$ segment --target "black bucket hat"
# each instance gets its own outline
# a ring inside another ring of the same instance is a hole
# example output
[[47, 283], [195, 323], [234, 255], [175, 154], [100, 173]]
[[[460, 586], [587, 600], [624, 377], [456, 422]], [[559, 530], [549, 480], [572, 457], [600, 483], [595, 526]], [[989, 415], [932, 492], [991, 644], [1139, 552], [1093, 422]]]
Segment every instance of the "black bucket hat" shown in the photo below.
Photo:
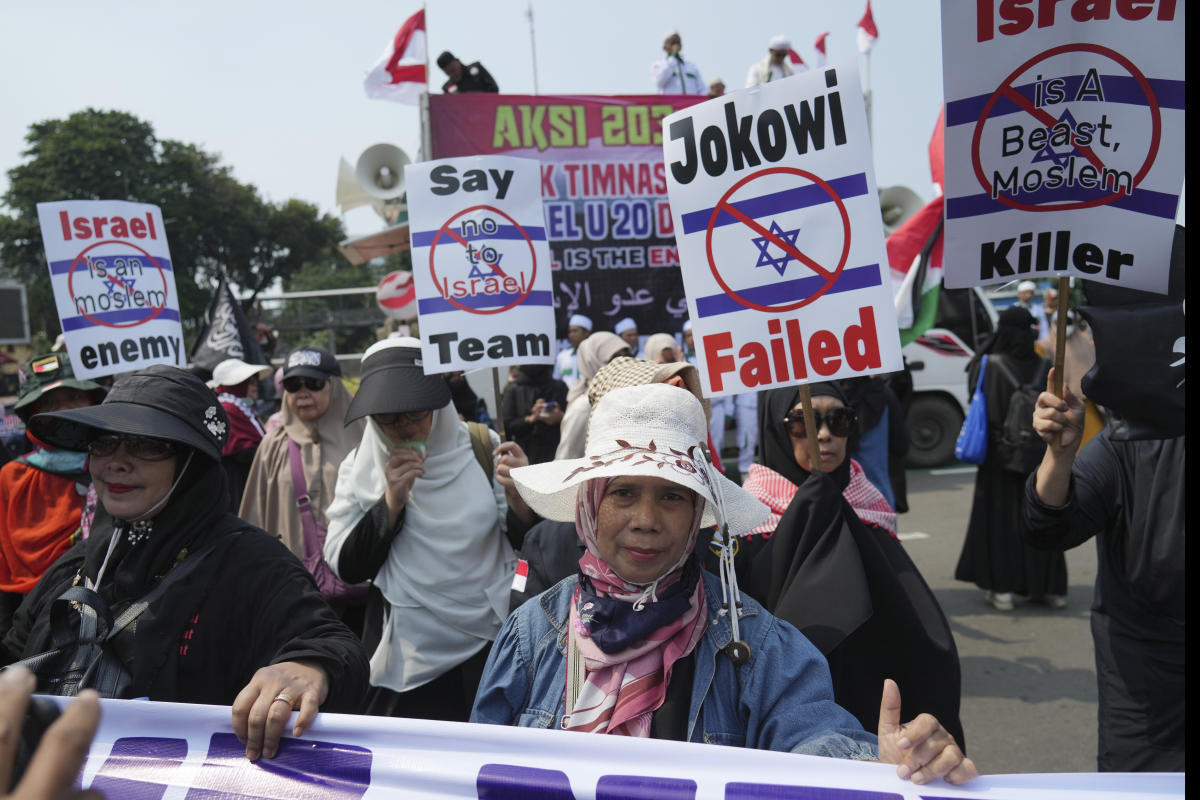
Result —
[[342, 370], [336, 358], [328, 351], [323, 348], [315, 346], [303, 346], [292, 350], [287, 356], [282, 375], [283, 380], [293, 377], [307, 377], [319, 379], [328, 379], [342, 376]]
[[386, 340], [372, 346], [362, 363], [361, 383], [346, 413], [345, 420], [347, 424], [367, 415], [441, 409], [451, 401], [451, 389], [441, 375], [425, 375], [421, 353], [417, 339], [406, 338], [396, 340]]
[[30, 421], [30, 431], [39, 439], [53, 446], [76, 451], [84, 450], [90, 442], [105, 433], [121, 433], [154, 437], [184, 444], [219, 462], [228, 429], [228, 418], [213, 392], [194, 374], [172, 366], [155, 365], [119, 378], [113, 385], [101, 405], [35, 415]]
[[18, 401], [13, 410], [24, 422], [28, 423], [33, 404], [48, 392], [61, 388], [72, 388], [91, 393], [92, 403], [99, 403], [106, 393], [104, 387], [93, 381], [76, 378], [68, 355], [64, 352], [36, 355], [19, 368], [18, 376], [20, 385]]

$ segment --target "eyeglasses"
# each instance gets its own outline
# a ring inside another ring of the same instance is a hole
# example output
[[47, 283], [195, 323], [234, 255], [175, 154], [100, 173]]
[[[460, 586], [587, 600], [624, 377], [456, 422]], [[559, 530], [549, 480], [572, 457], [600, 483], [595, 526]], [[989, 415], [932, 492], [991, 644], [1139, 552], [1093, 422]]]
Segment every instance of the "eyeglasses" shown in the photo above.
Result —
[[142, 436], [130, 435], [106, 434], [91, 441], [87, 447], [89, 455], [99, 457], [107, 457], [113, 455], [123, 444], [127, 454], [144, 460], [155, 461], [166, 459], [178, 453], [178, 446], [174, 442]]
[[321, 391], [328, 383], [327, 379], [297, 376], [293, 376], [283, 380], [283, 386], [286, 392], [291, 393], [298, 393], [303, 387], [313, 392]]
[[394, 413], [375, 414], [371, 415], [376, 422], [382, 425], [389, 426], [397, 424], [403, 418], [413, 422], [418, 422], [423, 420], [430, 416], [433, 412], [432, 410], [424, 410], [420, 411], [414, 411]]
[[[849, 436], [857, 422], [857, 415], [853, 409], [844, 407], [835, 408], [824, 414], [813, 410], [814, 421], [818, 431], [824, 425], [828, 425], [830, 431], [834, 436], [843, 437]], [[807, 434], [803, 415], [800, 410], [795, 409], [784, 417], [783, 421], [790, 435], [795, 438], [805, 438]]]

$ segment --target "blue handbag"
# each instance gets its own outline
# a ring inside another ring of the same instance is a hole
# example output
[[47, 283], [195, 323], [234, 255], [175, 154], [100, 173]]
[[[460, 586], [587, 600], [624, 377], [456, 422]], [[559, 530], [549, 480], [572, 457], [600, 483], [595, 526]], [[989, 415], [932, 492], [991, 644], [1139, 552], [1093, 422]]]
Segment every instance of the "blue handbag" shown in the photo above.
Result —
[[978, 465], [982, 464], [986, 458], [988, 445], [987, 414], [987, 403], [984, 391], [984, 378], [987, 366], [988, 356], [984, 355], [982, 359], [979, 374], [966, 416], [955, 445], [955, 457], [962, 461]]

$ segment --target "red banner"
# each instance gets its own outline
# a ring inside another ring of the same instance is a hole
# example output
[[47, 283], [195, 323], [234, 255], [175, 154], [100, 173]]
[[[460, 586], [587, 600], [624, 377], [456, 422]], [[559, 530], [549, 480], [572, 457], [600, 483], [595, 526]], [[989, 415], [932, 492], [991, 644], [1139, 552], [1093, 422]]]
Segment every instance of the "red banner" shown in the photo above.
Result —
[[430, 96], [431, 158], [505, 154], [537, 159], [541, 162], [544, 212], [552, 259], [555, 310], [559, 337], [564, 338], [569, 315], [582, 312], [593, 320], [596, 330], [611, 330], [617, 319], [632, 317], [642, 333], [679, 331], [687, 314], [666, 187], [661, 120], [667, 115], [706, 99], [698, 96], [534, 96], [479, 94]]

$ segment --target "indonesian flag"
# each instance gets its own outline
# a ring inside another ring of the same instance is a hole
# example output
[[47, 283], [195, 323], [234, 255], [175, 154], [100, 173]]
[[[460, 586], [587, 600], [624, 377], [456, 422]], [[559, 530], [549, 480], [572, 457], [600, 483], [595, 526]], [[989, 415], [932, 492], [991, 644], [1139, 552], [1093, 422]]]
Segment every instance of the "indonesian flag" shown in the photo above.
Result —
[[422, 9], [407, 19], [401, 27], [379, 60], [367, 74], [364, 80], [364, 88], [368, 97], [416, 105], [427, 86], [425, 10]]
[[814, 46], [817, 53], [816, 63], [818, 68], [823, 68], [827, 63], [826, 40], [829, 32], [825, 32], [818, 36]]
[[878, 31], [874, 21], [869, 0], [868, 0], [865, 13], [858, 23], [857, 42], [858, 48], [862, 54], [868, 54], [872, 48], [878, 36]]
[[804, 62], [799, 53], [793, 49], [788, 49], [788, 57], [790, 62], [793, 66], [794, 71], [798, 73], [805, 71], [809, 68]]

